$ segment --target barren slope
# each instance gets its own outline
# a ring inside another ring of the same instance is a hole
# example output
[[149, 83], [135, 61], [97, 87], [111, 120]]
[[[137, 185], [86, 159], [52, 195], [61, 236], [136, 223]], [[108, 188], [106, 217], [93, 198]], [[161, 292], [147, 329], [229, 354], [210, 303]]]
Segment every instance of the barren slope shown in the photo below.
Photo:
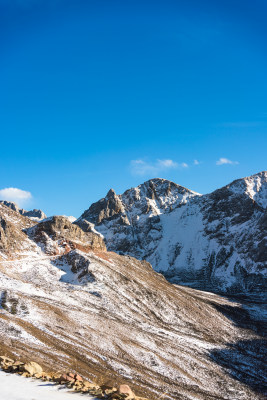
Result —
[[[62, 218], [55, 218], [21, 232], [22, 226], [26, 227], [27, 223], [16, 224], [17, 214], [10, 209], [14, 223], [13, 228], [16, 235], [21, 235], [20, 244], [11, 257], [8, 249], [2, 251], [0, 270], [1, 307], [0, 312], [1, 352], [11, 356], [15, 354], [26, 358], [31, 357], [52, 370], [73, 369], [86, 377], [112, 383], [128, 381], [136, 393], [157, 400], [161, 394], [163, 399], [251, 399], [264, 399], [264, 360], [262, 330], [261, 324], [254, 321], [261, 310], [261, 304], [249, 305], [251, 309], [244, 310], [240, 303], [231, 301], [218, 296], [170, 284], [147, 263], [111, 252], [106, 252], [98, 236], [96, 242], [91, 234], [86, 234]], [[0, 211], [3, 220], [7, 219], [6, 211], [3, 207]]]

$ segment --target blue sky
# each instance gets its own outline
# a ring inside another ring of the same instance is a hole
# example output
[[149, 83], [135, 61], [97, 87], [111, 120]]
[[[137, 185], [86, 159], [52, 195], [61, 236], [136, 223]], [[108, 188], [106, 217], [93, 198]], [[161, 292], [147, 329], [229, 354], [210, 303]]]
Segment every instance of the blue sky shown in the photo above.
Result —
[[48, 214], [62, 214], [78, 216], [93, 202], [104, 196], [112, 186], [118, 194], [153, 177], [166, 178], [201, 193], [207, 193], [236, 179], [266, 169], [267, 107], [267, 24], [267, 4], [265, 0], [179, 1], [139, 1], [19, 0], [15, 1], [0, 0], [0, 131], [1, 137], [0, 178], [0, 196], [14, 200], [26, 208], [41, 208]]

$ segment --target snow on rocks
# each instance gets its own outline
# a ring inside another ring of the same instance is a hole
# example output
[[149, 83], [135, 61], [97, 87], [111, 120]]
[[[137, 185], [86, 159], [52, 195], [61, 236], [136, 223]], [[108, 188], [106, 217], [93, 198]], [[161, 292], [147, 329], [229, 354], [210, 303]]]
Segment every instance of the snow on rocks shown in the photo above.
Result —
[[130, 255], [139, 259], [145, 259], [150, 262], [155, 270], [164, 274], [167, 279], [174, 283], [178, 283], [207, 290], [228, 293], [262, 292], [266, 286], [267, 259], [266, 222], [267, 190], [267, 172], [265, 171], [247, 178], [239, 179], [228, 185], [209, 194], [202, 196], [165, 179], [152, 179], [137, 187], [128, 190], [120, 196], [110, 190], [106, 197], [91, 205], [75, 223], [83, 229], [90, 223], [104, 237], [108, 250]]

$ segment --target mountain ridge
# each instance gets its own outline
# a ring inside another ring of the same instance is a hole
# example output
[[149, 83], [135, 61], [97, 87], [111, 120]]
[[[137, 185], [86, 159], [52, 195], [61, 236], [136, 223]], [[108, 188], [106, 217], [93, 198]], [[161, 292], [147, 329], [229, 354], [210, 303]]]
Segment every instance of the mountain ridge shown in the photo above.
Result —
[[226, 292], [241, 292], [260, 291], [267, 284], [265, 275], [267, 246], [265, 234], [267, 194], [267, 172], [263, 171], [249, 177], [238, 179], [208, 194], [201, 195], [167, 180], [157, 178], [145, 182], [135, 188], [128, 189], [122, 195], [118, 195], [111, 189], [106, 197], [93, 204], [74, 223], [82, 226], [87, 222], [95, 230], [104, 237], [108, 249], [149, 261], [157, 271], [161, 272], [171, 281], [205, 289]]

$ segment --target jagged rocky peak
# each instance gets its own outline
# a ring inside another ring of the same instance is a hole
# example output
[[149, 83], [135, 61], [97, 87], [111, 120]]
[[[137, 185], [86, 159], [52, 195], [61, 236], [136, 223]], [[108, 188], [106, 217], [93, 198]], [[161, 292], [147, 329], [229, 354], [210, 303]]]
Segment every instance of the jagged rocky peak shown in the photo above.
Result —
[[10, 208], [14, 211], [20, 213], [20, 214], [29, 218], [36, 221], [39, 221], [44, 219], [48, 217], [46, 215], [42, 210], [38, 209], [34, 209], [29, 211], [22, 209], [20, 209], [16, 203], [4, 200], [0, 200], [0, 203]]
[[147, 181], [135, 188], [132, 188], [126, 191], [120, 196], [123, 202], [126, 206], [128, 208], [144, 201], [151, 206], [154, 202], [154, 208], [159, 208], [168, 209], [176, 206], [181, 204], [185, 204], [190, 197], [199, 196], [199, 194], [175, 183], [171, 181], [164, 179], [159, 178], [155, 178]]
[[[209, 194], [201, 195], [167, 180], [156, 178], [128, 190], [121, 195], [114, 195], [120, 204], [120, 211], [111, 218], [101, 218], [95, 228], [104, 238], [108, 250], [130, 255], [142, 259], [148, 260], [157, 271], [161, 272], [171, 281], [210, 290], [218, 290], [223, 292], [260, 291], [265, 283], [264, 273], [267, 263], [267, 244], [265, 236], [266, 214], [267, 175], [264, 171], [249, 177], [237, 180]], [[81, 216], [87, 220], [93, 222], [91, 207]], [[98, 215], [103, 215], [103, 198], [98, 204]]]
[[94, 224], [100, 224], [104, 220], [114, 216], [123, 212], [124, 208], [119, 196], [117, 196], [114, 190], [110, 189], [107, 194], [105, 198], [103, 198], [97, 202], [92, 204], [89, 209], [85, 211], [76, 223], [78, 224], [83, 219], [84, 219]]
[[121, 195], [117, 195], [113, 189], [110, 189], [105, 198], [103, 198], [97, 202], [92, 204], [81, 216], [76, 222], [80, 227], [83, 219], [97, 225], [101, 224], [103, 221], [119, 217], [120, 223], [129, 225], [130, 214], [134, 208], [139, 209], [139, 213], [149, 213], [151, 212], [157, 215], [161, 213], [160, 209], [170, 210], [187, 202], [191, 197], [200, 196], [199, 194], [170, 181], [164, 179], [156, 178], [147, 181], [137, 187], [129, 189]]

